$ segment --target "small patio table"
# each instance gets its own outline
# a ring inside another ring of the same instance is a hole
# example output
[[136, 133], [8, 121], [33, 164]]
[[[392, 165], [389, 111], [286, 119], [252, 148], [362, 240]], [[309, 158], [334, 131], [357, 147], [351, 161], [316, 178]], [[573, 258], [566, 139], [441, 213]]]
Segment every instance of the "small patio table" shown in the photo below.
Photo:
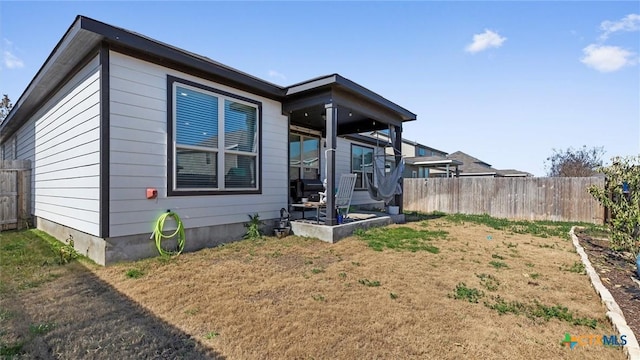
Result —
[[305, 210], [308, 209], [315, 209], [316, 211], [316, 223], [319, 224], [320, 222], [320, 209], [324, 208], [326, 207], [326, 203], [316, 202], [308, 202], [304, 203], [295, 203], [290, 205], [295, 209], [301, 209], [302, 213], [302, 220], [306, 219], [305, 216]]

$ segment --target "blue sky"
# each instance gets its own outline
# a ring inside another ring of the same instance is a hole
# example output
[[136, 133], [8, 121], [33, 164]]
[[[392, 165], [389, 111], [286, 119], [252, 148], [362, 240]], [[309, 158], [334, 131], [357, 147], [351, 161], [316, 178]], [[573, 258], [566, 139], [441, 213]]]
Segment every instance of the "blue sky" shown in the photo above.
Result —
[[640, 154], [640, 3], [636, 1], [572, 2], [229, 2], [26, 2], [1, 1], [0, 6], [0, 91], [16, 101], [76, 16], [80, 14], [133, 31], [205, 56], [279, 85], [289, 85], [325, 74], [338, 73], [380, 94], [417, 114], [419, 119], [404, 126], [404, 137], [447, 152], [463, 151], [499, 168], [515, 168], [541, 176], [545, 175], [544, 160], [556, 149], [602, 146], [606, 149], [605, 157]]

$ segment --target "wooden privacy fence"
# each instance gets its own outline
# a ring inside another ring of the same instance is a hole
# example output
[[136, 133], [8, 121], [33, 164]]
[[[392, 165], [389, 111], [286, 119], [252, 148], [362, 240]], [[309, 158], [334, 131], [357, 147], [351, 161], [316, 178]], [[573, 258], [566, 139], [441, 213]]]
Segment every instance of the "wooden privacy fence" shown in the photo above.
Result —
[[601, 177], [573, 178], [477, 178], [420, 178], [404, 179], [404, 197], [403, 202], [404, 210], [427, 213], [435, 211], [440, 211], [445, 213], [488, 214], [492, 217], [531, 220], [578, 221], [602, 224], [604, 220], [604, 209], [586, 190], [592, 185], [604, 187], [605, 179]]
[[31, 215], [31, 161], [27, 160], [2, 160], [0, 163], [0, 230], [17, 229], [21, 229], [28, 226]]

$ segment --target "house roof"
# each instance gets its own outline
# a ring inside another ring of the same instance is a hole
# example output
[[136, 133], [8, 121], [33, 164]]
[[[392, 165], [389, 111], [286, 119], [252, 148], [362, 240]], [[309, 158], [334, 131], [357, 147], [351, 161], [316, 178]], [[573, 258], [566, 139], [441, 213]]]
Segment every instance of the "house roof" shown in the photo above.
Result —
[[491, 165], [483, 161], [465, 153], [460, 151], [457, 151], [453, 153], [448, 155], [447, 154], [447, 158], [456, 160], [462, 163], [459, 167], [460, 175], [462, 176], [474, 174], [475, 175], [482, 175], [486, 176], [491, 175], [496, 175], [497, 170], [491, 167]]
[[336, 97], [341, 96], [356, 107], [364, 104], [375, 111], [381, 112], [382, 119], [395, 123], [416, 120], [415, 114], [356, 83], [337, 74], [328, 75], [313, 79], [287, 87], [282, 87], [205, 57], [125, 29], [113, 26], [87, 17], [79, 15], [60, 40], [0, 126], [0, 142], [13, 133], [38, 110], [40, 106], [65, 84], [70, 75], [100, 53], [100, 48], [107, 45], [111, 50], [134, 54], [145, 60], [182, 71], [194, 73], [201, 77], [255, 94], [279, 101], [284, 104], [287, 99], [309, 96], [329, 88]]
[[491, 165], [479, 159], [460, 151], [457, 151], [448, 155], [447, 158], [455, 159], [463, 163], [463, 165], [459, 166], [460, 176], [488, 176], [511, 177], [522, 177], [533, 176], [530, 173], [512, 169], [508, 169], [502, 170], [493, 168]]
[[529, 177], [534, 176], [530, 173], [513, 169], [504, 169], [502, 170], [498, 170], [497, 173], [498, 176], [507, 177]]
[[458, 175], [461, 177], [481, 176], [487, 176], [494, 177], [496, 176], [496, 172], [488, 171], [486, 172], [470, 172], [464, 173], [460, 172]]
[[416, 115], [408, 110], [390, 101], [378, 94], [340, 75], [336, 73], [319, 77], [286, 87], [286, 95], [291, 96], [308, 92], [316, 92], [320, 89], [330, 87], [336, 87], [348, 90], [350, 92], [359, 94], [363, 98], [369, 101], [383, 105], [401, 116], [403, 121], [410, 121], [416, 119]]
[[487, 168], [491, 168], [491, 165], [479, 159], [472, 156], [461, 151], [457, 151], [455, 152], [450, 154], [446, 157], [462, 161], [465, 165], [472, 165], [472, 164], [480, 166]]

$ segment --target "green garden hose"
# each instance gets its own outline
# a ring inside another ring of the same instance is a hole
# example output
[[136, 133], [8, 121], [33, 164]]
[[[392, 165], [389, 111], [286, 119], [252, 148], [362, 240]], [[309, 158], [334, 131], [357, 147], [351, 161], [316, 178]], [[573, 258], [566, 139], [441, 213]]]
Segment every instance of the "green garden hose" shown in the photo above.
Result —
[[[165, 256], [174, 256], [178, 255], [183, 251], [185, 243], [185, 233], [183, 224], [181, 220], [177, 214], [173, 212], [166, 212], [157, 219], [155, 227], [152, 235], [155, 239], [156, 246], [160, 255]], [[172, 234], [168, 235], [163, 234], [164, 223], [167, 217], [173, 217], [177, 223], [177, 227], [176, 231]], [[161, 243], [163, 239], [172, 238], [177, 235], [178, 236], [177, 241], [177, 251], [167, 251], [162, 248]]]

